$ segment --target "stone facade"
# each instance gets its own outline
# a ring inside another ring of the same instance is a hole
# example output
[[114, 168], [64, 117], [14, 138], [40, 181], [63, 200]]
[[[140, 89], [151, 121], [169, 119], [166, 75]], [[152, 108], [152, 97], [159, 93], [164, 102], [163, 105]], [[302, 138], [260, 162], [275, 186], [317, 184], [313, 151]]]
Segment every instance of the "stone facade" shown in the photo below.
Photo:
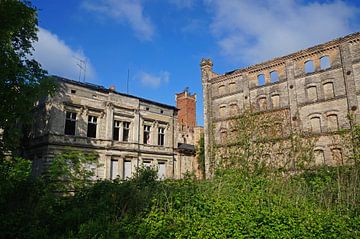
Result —
[[34, 124], [30, 143], [26, 152], [28, 158], [32, 159], [34, 174], [41, 174], [55, 155], [62, 152], [64, 148], [69, 146], [85, 152], [93, 152], [97, 154], [100, 167], [91, 166], [95, 173], [97, 179], [112, 179], [117, 177], [124, 179], [131, 176], [140, 165], [157, 167], [160, 178], [181, 178], [186, 171], [193, 171], [193, 166], [183, 159], [184, 155], [178, 148], [178, 121], [177, 117], [178, 109], [175, 107], [133, 96], [116, 92], [114, 86], [109, 89], [96, 85], [74, 81], [58, 77], [59, 89], [55, 96], [39, 104], [34, 114]]
[[336, 157], [343, 157], [345, 149], [335, 144], [332, 136], [341, 129], [350, 129], [350, 123], [347, 116], [350, 114], [355, 115], [355, 123], [359, 123], [360, 77], [360, 33], [356, 33], [282, 57], [241, 69], [236, 70], [220, 75], [213, 72], [213, 62], [209, 59], [203, 59], [201, 63], [202, 81], [203, 89], [206, 167], [207, 177], [211, 176], [209, 170], [213, 144], [221, 144], [221, 135], [226, 135], [231, 131], [230, 118], [237, 115], [241, 115], [245, 110], [250, 108], [262, 113], [282, 112], [287, 123], [289, 131], [306, 132], [317, 137], [315, 148], [319, 163], [333, 164]]

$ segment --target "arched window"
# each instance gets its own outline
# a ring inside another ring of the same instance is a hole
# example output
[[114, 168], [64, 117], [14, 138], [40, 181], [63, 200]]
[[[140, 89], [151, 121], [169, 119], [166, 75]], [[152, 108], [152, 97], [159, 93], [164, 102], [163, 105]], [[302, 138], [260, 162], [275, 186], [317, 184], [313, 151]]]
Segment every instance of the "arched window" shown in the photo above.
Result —
[[236, 83], [234, 82], [230, 82], [229, 85], [230, 92], [235, 92], [236, 90]]
[[238, 114], [239, 110], [238, 105], [235, 103], [231, 103], [230, 106], [230, 110], [231, 116], [236, 116], [234, 115]]
[[327, 122], [328, 130], [331, 131], [336, 131], [339, 129], [338, 120], [338, 116], [336, 114], [332, 114], [327, 116]]
[[258, 99], [258, 103], [259, 109], [260, 110], [262, 111], [267, 109], [267, 101], [266, 97], [262, 97]]
[[328, 83], [324, 83], [323, 86], [325, 99], [330, 99], [335, 97], [334, 93], [334, 89], [333, 84], [332, 82], [326, 82]]
[[325, 164], [325, 162], [324, 151], [320, 149], [316, 150], [314, 152], [315, 165], [321, 165]]
[[226, 113], [226, 106], [225, 105], [221, 105], [219, 108], [219, 116], [221, 117], [225, 117]]
[[317, 90], [316, 86], [311, 86], [307, 87], [307, 97], [308, 101], [317, 101], [318, 99]]
[[323, 69], [327, 69], [331, 67], [330, 60], [329, 56], [324, 56], [320, 58], [320, 68]]
[[225, 93], [225, 85], [220, 85], [218, 90], [220, 95], [226, 94]]
[[280, 97], [277, 93], [276, 95], [272, 95], [271, 97], [272, 107], [275, 108], [279, 108], [280, 106]]
[[274, 83], [279, 81], [279, 76], [277, 71], [274, 71], [270, 72], [270, 75], [271, 83]]
[[320, 133], [321, 131], [321, 122], [320, 117], [313, 117], [310, 119], [311, 127], [311, 131], [314, 133]]
[[265, 85], [265, 75], [263, 74], [259, 74], [257, 77], [258, 82], [258, 86], [262, 86]]
[[343, 164], [343, 160], [342, 151], [340, 148], [334, 148], [331, 150], [333, 162], [337, 164], [335, 165], [341, 165]]
[[311, 60], [309, 60], [305, 62], [304, 65], [304, 69], [305, 73], [311, 73], [315, 71], [314, 62]]
[[227, 132], [225, 128], [221, 129], [220, 133], [220, 137], [221, 143], [225, 143], [224, 142], [227, 138]]

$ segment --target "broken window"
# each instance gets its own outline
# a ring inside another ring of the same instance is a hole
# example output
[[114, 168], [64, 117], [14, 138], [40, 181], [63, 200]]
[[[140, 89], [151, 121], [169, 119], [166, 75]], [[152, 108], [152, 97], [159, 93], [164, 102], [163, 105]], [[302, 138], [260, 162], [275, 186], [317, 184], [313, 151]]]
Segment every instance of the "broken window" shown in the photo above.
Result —
[[115, 179], [119, 176], [119, 161], [117, 160], [112, 159], [111, 161], [110, 174], [110, 179], [114, 180]]
[[324, 93], [325, 99], [329, 99], [334, 98], [334, 89], [333, 84], [332, 82], [328, 82], [324, 84], [323, 83]]
[[124, 160], [123, 175], [125, 176], [122, 178], [126, 179], [131, 178], [132, 174], [132, 165], [131, 160]]
[[311, 86], [307, 88], [307, 95], [308, 101], [317, 101], [318, 99], [317, 90], [316, 86]]
[[76, 119], [76, 113], [72, 112], [66, 112], [65, 130], [65, 135], [75, 135]]
[[128, 122], [123, 122], [123, 136], [122, 141], [127, 142], [129, 141], [129, 135], [130, 127], [130, 123]]
[[313, 117], [310, 119], [311, 127], [311, 131], [314, 133], [320, 133], [321, 131], [321, 122], [320, 117]]
[[323, 69], [327, 69], [331, 67], [330, 60], [329, 56], [324, 56], [320, 58], [320, 68]]
[[328, 115], [327, 118], [328, 122], [326, 123], [328, 123], [328, 127], [329, 131], [337, 131], [339, 127], [338, 124], [338, 118], [336, 114], [330, 114], [332, 115]]
[[267, 109], [267, 101], [266, 97], [262, 97], [258, 99], [258, 103], [259, 109], [260, 110], [262, 111]]
[[117, 140], [117, 141], [119, 140], [120, 126], [120, 121], [114, 121], [113, 136], [113, 140]]
[[272, 95], [271, 97], [272, 107], [275, 108], [279, 108], [280, 106], [280, 97], [277, 93], [276, 95]]
[[304, 65], [304, 69], [305, 73], [311, 73], [315, 71], [314, 62], [311, 60], [309, 60], [305, 62]]
[[270, 75], [271, 83], [274, 83], [279, 81], [279, 76], [277, 71], [274, 71], [270, 72]]
[[158, 162], [158, 177], [160, 180], [165, 179], [166, 173], [166, 166], [165, 162]]
[[88, 122], [87, 137], [96, 138], [97, 124], [97, 117], [95, 116], [88, 116]]
[[258, 86], [262, 86], [265, 85], [265, 75], [263, 74], [259, 74], [257, 77], [258, 82]]
[[165, 133], [165, 128], [161, 127], [159, 127], [158, 130], [158, 145], [162, 146], [164, 145]]
[[151, 126], [147, 125], [144, 125], [143, 139], [143, 143], [145, 144], [149, 144], [150, 142], [150, 134]]

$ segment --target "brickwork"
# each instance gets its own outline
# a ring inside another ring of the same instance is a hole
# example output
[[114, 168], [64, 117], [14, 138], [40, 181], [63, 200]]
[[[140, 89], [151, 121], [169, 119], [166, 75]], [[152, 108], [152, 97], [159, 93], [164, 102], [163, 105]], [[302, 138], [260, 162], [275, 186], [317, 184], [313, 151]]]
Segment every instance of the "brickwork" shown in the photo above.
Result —
[[212, 72], [212, 61], [204, 58], [201, 63], [204, 105], [204, 113], [206, 168], [207, 176], [211, 176], [210, 161], [212, 154], [211, 146], [221, 143], [221, 135], [230, 131], [229, 118], [240, 114], [250, 107], [260, 112], [276, 112], [280, 110], [288, 112], [286, 117], [292, 131], [298, 130], [319, 136], [319, 140], [316, 142], [315, 149], [324, 155], [324, 162], [331, 165], [334, 160], [334, 149], [344, 152], [346, 150], [335, 145], [331, 137], [327, 136], [342, 129], [349, 129], [350, 123], [347, 117], [349, 113], [354, 114], [358, 124], [359, 116], [360, 82], [360, 33], [356, 33], [282, 57], [220, 75]]

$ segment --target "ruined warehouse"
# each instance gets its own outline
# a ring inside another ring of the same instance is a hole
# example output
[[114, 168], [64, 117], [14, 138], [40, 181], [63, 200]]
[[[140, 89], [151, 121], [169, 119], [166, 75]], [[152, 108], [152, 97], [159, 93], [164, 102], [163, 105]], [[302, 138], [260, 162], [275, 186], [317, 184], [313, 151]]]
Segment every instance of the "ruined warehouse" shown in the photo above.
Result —
[[[359, 123], [360, 77], [360, 33], [355, 33], [350, 35], [291, 54], [245, 68], [222, 74], [213, 73], [213, 62], [209, 59], [202, 59], [201, 64], [204, 105], [204, 121], [205, 141], [206, 171], [209, 173], [211, 153], [211, 145], [220, 145], [226, 143], [232, 131], [231, 118], [235, 115], [241, 115], [247, 109], [251, 109], [256, 112], [270, 114], [281, 111], [290, 131], [296, 131], [316, 136], [315, 149], [316, 164], [331, 164], [343, 160], [345, 149], [333, 142], [333, 135], [340, 130], [350, 128], [349, 114], [354, 115], [355, 119], [354, 123]], [[270, 156], [275, 159], [276, 152], [269, 152]]]

